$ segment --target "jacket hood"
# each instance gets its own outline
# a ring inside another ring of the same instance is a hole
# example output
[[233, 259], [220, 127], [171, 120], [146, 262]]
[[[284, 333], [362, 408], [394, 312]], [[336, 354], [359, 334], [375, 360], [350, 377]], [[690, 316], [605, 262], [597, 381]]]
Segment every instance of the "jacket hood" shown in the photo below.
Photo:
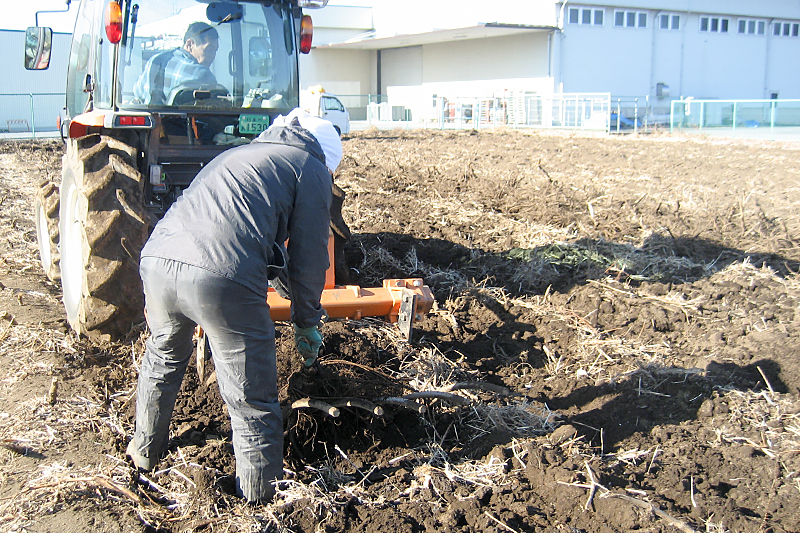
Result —
[[295, 147], [305, 151], [315, 157], [325, 165], [325, 155], [321, 146], [314, 136], [307, 130], [303, 128], [294, 120], [293, 123], [287, 126], [270, 127], [253, 140], [252, 143], [263, 143], [282, 144]]

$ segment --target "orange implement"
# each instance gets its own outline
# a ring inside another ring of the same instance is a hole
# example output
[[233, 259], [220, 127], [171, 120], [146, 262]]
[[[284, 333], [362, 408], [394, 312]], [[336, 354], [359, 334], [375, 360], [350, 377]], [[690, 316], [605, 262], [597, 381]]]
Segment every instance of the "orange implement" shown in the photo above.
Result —
[[[430, 311], [433, 303], [433, 294], [420, 278], [410, 278], [408, 279], [388, 279], [383, 281], [383, 286], [378, 288], [365, 288], [350, 285], [327, 288], [322, 293], [321, 304], [330, 318], [345, 318], [358, 319], [369, 316], [383, 317], [392, 322], [398, 322], [404, 295], [414, 297], [411, 306], [411, 321], [416, 321]], [[290, 320], [290, 310], [291, 302], [279, 296], [274, 290], [270, 288], [267, 300], [270, 307], [270, 315], [273, 320]]]
[[[422, 278], [390, 279], [383, 280], [383, 286], [378, 288], [363, 288], [356, 285], [336, 286], [334, 279], [334, 255], [333, 238], [331, 235], [328, 247], [330, 266], [326, 274], [325, 286], [320, 301], [329, 318], [360, 319], [364, 317], [381, 317], [392, 323], [397, 323], [400, 334], [407, 340], [411, 340], [413, 323], [421, 320], [432, 308], [434, 299], [430, 288], [424, 284]], [[267, 302], [270, 308], [270, 316], [273, 321], [291, 321], [291, 301], [280, 296], [273, 288], [269, 288], [267, 295]], [[197, 349], [197, 369], [200, 380], [204, 379], [206, 360], [210, 359], [210, 350], [204, 333], [198, 325], [196, 334], [199, 338]]]
[[[393, 323], [397, 323], [401, 334], [407, 340], [411, 339], [413, 323], [419, 320], [430, 311], [434, 300], [432, 293], [420, 278], [384, 280], [382, 288], [363, 288], [355, 286], [324, 288], [320, 302], [330, 318], [343, 318], [358, 319], [369, 316], [382, 317]], [[268, 292], [267, 301], [270, 308], [270, 314], [273, 321], [289, 321], [291, 313], [291, 301], [279, 296], [271, 287]], [[205, 363], [211, 356], [206, 337], [202, 329], [198, 326], [195, 331], [198, 338], [196, 361], [198, 374], [201, 380], [205, 380]]]
[[[401, 330], [410, 335], [411, 323], [418, 321], [431, 310], [434, 299], [431, 291], [421, 278], [393, 279], [385, 279], [381, 288], [363, 288], [356, 285], [336, 286], [334, 272], [334, 242], [332, 234], [328, 242], [329, 267], [326, 273], [325, 285], [321, 298], [321, 304], [330, 318], [342, 318], [359, 319], [365, 317], [382, 317], [391, 322], [400, 322]], [[270, 287], [267, 299], [272, 320], [277, 321], [290, 321], [291, 302], [283, 298]]]

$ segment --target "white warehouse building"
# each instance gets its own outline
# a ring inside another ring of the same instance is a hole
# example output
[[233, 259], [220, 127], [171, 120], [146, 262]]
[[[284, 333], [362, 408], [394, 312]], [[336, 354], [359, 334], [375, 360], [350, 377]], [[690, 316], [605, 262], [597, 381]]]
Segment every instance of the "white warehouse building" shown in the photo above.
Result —
[[800, 70], [795, 66], [800, 53], [800, 3], [795, 0], [624, 0], [577, 3], [565, 1], [539, 0], [504, 4], [502, 9], [491, 3], [470, 3], [469, 10], [461, 0], [376, 1], [372, 8], [331, 6], [311, 13], [315, 23], [315, 48], [308, 57], [301, 59], [301, 87], [319, 83], [330, 92], [345, 95], [385, 94], [391, 105], [409, 108], [412, 121], [429, 112], [433, 97], [495, 97], [517, 93], [548, 95], [568, 93], [609, 93], [614, 97], [638, 97], [669, 112], [669, 102], [678, 97], [701, 99], [800, 99]]
[[[800, 55], [800, 2], [794, 0], [625, 0], [584, 2], [545, 0], [512, 0], [499, 5], [475, 0], [374, 0], [371, 7], [330, 6], [309, 12], [315, 21], [314, 50], [300, 59], [300, 88], [322, 85], [326, 91], [343, 97], [355, 121], [367, 118], [370, 102], [389, 107], [392, 119], [406, 119], [418, 123], [446, 109], [443, 103], [461, 98], [505, 98], [526, 95], [547, 98], [583, 93], [646, 101], [652, 113], [669, 114], [671, 101], [678, 98], [711, 99], [800, 99], [800, 70], [795, 66]], [[22, 67], [23, 31], [0, 31], [8, 74], [0, 82], [0, 130], [52, 129], [64, 97], [35, 93], [63, 93], [69, 34], [55, 34], [53, 65], [46, 73], [25, 71]], [[551, 102], [538, 108], [541, 118], [557, 114]]]
[[45, 71], [26, 71], [23, 64], [24, 56], [25, 32], [20, 30], [0, 30], [0, 47], [5, 53], [2, 59], [3, 74], [0, 78], [0, 132], [24, 132], [57, 130], [57, 119], [64, 104], [67, 64], [71, 35], [66, 33], [54, 33], [52, 50], [53, 58], [49, 69]]

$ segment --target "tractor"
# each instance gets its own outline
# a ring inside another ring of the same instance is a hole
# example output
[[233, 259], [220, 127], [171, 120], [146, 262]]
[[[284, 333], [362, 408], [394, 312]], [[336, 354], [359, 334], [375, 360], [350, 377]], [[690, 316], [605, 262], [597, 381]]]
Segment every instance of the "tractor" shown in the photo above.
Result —
[[[60, 279], [68, 322], [77, 333], [96, 340], [112, 340], [124, 337], [143, 316], [143, 293], [138, 271], [139, 254], [154, 224], [212, 158], [230, 147], [250, 142], [278, 116], [299, 106], [298, 54], [310, 52], [313, 26], [303, 9], [325, 7], [325, 0], [77, 0], [77, 15], [69, 57], [65, 105], [57, 124], [66, 146], [61, 183], [44, 182], [35, 199], [35, 217], [42, 268], [52, 281]], [[420, 278], [384, 280], [383, 287], [369, 289], [346, 284], [334, 265], [342, 265], [343, 241], [350, 235], [340, 213], [344, 194], [334, 185], [330, 255], [332, 264], [321, 303], [330, 317], [384, 316], [401, 324], [404, 334], [410, 334], [412, 323], [430, 310], [434, 298]], [[26, 31], [25, 67], [34, 70], [47, 68], [51, 59], [52, 30], [36, 25]], [[291, 303], [272, 288], [266, 296], [275, 320], [286, 320]], [[190, 61], [197, 63], [195, 77], [180, 72], [170, 59], [179, 55]], [[199, 59], [194, 50], [209, 43], [208, 36], [213, 35], [215, 53]]]

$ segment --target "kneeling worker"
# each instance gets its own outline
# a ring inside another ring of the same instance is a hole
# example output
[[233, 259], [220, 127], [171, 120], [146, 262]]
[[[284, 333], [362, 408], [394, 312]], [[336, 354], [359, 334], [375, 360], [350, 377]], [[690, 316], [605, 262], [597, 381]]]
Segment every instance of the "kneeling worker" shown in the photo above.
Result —
[[[322, 341], [319, 325], [323, 312], [320, 302], [327, 268], [332, 174], [342, 158], [342, 143], [331, 123], [296, 109], [286, 117], [280, 117], [250, 144], [224, 151], [204, 168], [156, 226], [141, 255], [140, 272], [144, 284], [146, 315], [151, 335], [147, 341], [138, 381], [135, 434], [126, 451], [138, 469], [152, 470], [168, 445], [170, 419], [181, 383], [193, 350], [193, 332], [197, 323], [206, 332], [212, 350], [220, 392], [227, 405], [231, 419], [236, 466], [237, 492], [251, 502], [266, 502], [274, 496], [274, 481], [283, 477], [283, 429], [277, 382], [275, 331], [266, 300], [269, 279], [275, 276], [275, 266], [286, 264], [296, 345], [309, 366], [316, 360]], [[288, 258], [284, 258], [282, 244], [288, 240]]]

